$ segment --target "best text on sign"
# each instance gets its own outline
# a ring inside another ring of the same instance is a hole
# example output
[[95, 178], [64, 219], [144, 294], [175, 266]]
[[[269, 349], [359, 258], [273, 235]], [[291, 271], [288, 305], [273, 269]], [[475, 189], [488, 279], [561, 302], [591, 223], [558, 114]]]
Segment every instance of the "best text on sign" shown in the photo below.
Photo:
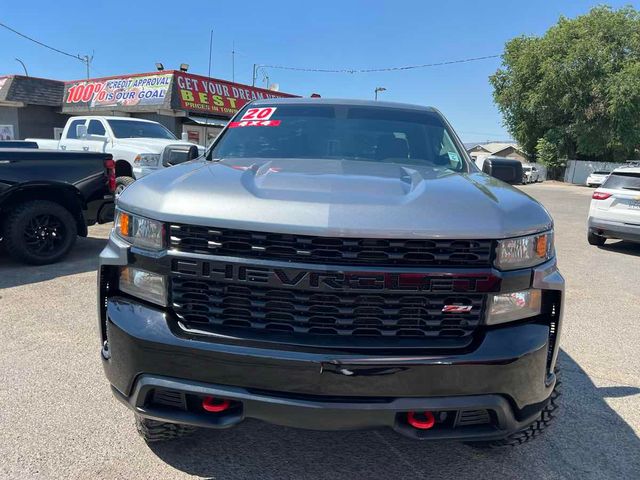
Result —
[[176, 73], [176, 79], [181, 106], [186, 109], [215, 113], [231, 116], [249, 101], [259, 99], [264, 99], [290, 96], [290, 95], [273, 92], [269, 92], [251, 87], [193, 75]]

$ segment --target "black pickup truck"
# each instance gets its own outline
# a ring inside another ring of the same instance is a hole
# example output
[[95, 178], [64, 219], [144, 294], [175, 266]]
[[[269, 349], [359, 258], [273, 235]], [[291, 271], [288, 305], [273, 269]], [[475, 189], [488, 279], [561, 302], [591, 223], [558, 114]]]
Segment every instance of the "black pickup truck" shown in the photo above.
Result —
[[19, 148], [0, 148], [0, 243], [10, 255], [23, 262], [34, 264], [46, 264], [56, 262], [66, 255], [74, 245], [77, 236], [87, 236], [87, 226], [97, 223], [105, 223], [113, 220], [113, 193], [115, 186], [115, 164], [110, 154], [98, 153], [53, 151]]

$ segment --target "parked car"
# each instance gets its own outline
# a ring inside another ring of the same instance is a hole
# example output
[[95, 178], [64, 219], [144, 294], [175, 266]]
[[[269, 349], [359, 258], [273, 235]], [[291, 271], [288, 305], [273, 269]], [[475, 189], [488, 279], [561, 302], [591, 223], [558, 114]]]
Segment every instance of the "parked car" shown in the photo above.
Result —
[[556, 266], [552, 218], [538, 202], [519, 190], [478, 171], [444, 117], [435, 109], [394, 103], [299, 98], [260, 100], [245, 106], [219, 135], [206, 157], [140, 179], [118, 197], [115, 227], [100, 258], [98, 300], [101, 357], [113, 394], [135, 413], [138, 429], [146, 441], [164, 440], [188, 433], [195, 427], [228, 428], [250, 417], [288, 426], [330, 430], [388, 427], [417, 440], [455, 439], [499, 445], [519, 445], [537, 436], [556, 416], [558, 395], [555, 368], [559, 345], [564, 281]]
[[57, 149], [68, 151], [86, 151], [108, 153], [112, 155], [116, 163], [116, 195], [138, 178], [142, 177], [154, 171], [195, 158], [204, 152], [204, 147], [176, 138], [173, 133], [158, 122], [128, 117], [83, 116], [70, 118], [65, 126], [60, 140], [34, 139], [26, 139], [36, 142], [40, 148]]
[[523, 177], [522, 184], [535, 183], [541, 181], [538, 169], [534, 166], [530, 165], [522, 165], [523, 173]]
[[521, 161], [500, 157], [490, 156], [485, 159], [482, 167], [482, 171], [509, 184], [518, 184], [523, 183], [523, 167]]
[[115, 164], [110, 154], [82, 152], [62, 152], [33, 149], [0, 149], [0, 235], [3, 245], [10, 255], [23, 262], [34, 264], [48, 264], [60, 260], [71, 250], [78, 236], [87, 236], [87, 226], [97, 223], [106, 223], [113, 220], [113, 192], [115, 188]]
[[621, 239], [640, 243], [640, 167], [621, 167], [616, 169], [610, 174], [602, 185], [594, 191], [590, 206], [588, 221], [588, 244], [599, 246], [604, 245], [607, 239]]
[[606, 171], [593, 171], [587, 178], [585, 182], [587, 186], [592, 187], [596, 187], [601, 186], [610, 174], [612, 172]]

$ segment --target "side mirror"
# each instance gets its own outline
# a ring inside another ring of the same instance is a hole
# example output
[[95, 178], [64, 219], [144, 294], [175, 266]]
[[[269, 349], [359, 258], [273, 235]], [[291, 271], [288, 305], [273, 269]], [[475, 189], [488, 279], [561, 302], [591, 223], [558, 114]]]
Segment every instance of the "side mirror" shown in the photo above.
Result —
[[87, 133], [87, 126], [85, 125], [77, 125], [76, 128], [76, 134], [77, 138], [82, 138], [86, 137]]
[[187, 132], [183, 132], [181, 135], [181, 140], [186, 142], [189, 141], [188, 134]]

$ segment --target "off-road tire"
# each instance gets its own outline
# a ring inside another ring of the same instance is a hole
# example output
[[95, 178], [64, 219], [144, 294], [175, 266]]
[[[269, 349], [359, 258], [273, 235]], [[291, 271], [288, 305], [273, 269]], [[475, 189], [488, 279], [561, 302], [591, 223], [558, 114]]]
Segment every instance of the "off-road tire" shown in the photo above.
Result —
[[158, 421], [147, 419], [136, 414], [135, 417], [135, 422], [137, 430], [140, 436], [148, 443], [166, 441], [172, 440], [192, 434], [197, 428], [191, 426]]
[[595, 234], [592, 230], [589, 230], [588, 233], [587, 239], [589, 244], [591, 245], [598, 246], [602, 246], [606, 243], [606, 238]]
[[115, 192], [114, 192], [116, 197], [122, 193], [126, 188], [135, 182], [135, 179], [131, 177], [126, 176], [116, 177], [116, 185]]
[[539, 436], [550, 426], [552, 422], [557, 416], [560, 405], [559, 398], [561, 395], [561, 381], [557, 378], [556, 384], [548, 401], [538, 417], [533, 423], [519, 431], [512, 434], [504, 439], [491, 441], [466, 442], [467, 445], [477, 448], [486, 449], [513, 447], [518, 446], [531, 441]]
[[[65, 208], [57, 203], [45, 200], [35, 200], [26, 202], [15, 207], [7, 217], [3, 227], [4, 246], [9, 255], [23, 262], [36, 265], [42, 265], [56, 262], [69, 253], [77, 238], [77, 223], [73, 215]], [[30, 247], [26, 240], [26, 233], [33, 219], [49, 217], [59, 226], [55, 228], [58, 236], [56, 240], [57, 245], [53, 246], [49, 251], [38, 252], [36, 246]]]

